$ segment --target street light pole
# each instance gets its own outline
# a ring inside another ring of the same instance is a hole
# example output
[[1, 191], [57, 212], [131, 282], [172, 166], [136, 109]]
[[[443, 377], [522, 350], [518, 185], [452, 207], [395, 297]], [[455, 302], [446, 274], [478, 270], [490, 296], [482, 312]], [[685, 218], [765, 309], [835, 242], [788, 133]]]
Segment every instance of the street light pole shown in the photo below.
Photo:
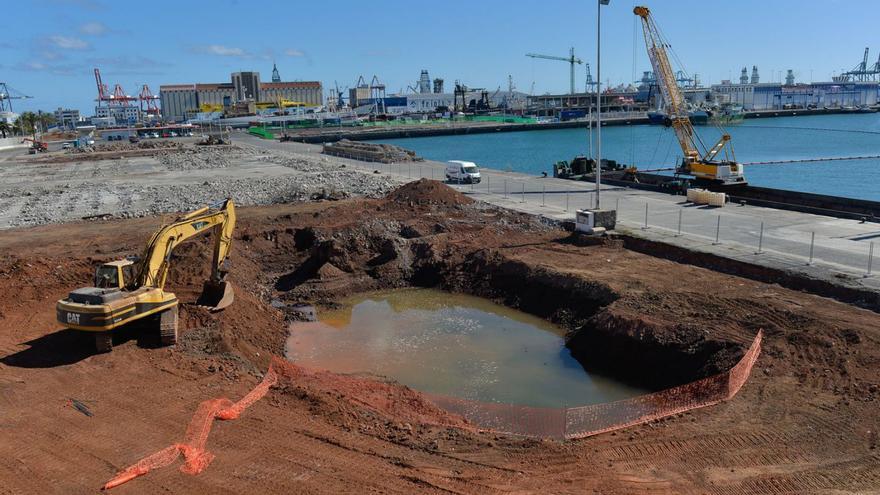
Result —
[[595, 208], [599, 210], [600, 206], [601, 172], [601, 91], [601, 6], [609, 4], [610, 0], [598, 0], [597, 5], [597, 65], [596, 70], [597, 74], [596, 89], [597, 110], [596, 113], [597, 136], [596, 169], [596, 195]]

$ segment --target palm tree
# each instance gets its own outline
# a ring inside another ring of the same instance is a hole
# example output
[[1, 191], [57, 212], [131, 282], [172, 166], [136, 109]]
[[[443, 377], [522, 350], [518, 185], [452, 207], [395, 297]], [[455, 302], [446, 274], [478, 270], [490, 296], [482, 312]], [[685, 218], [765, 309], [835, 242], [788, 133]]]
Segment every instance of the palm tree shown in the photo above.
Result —
[[8, 123], [4, 120], [0, 122], [0, 133], [4, 139], [7, 137], [7, 133], [10, 131], [10, 127]]
[[20, 118], [16, 118], [12, 125], [12, 134], [15, 135], [23, 135], [23, 131]]
[[23, 112], [18, 119], [21, 124], [22, 131], [23, 135], [24, 133], [31, 134], [34, 139], [36, 139], [36, 124], [38, 120], [37, 115], [33, 112], [27, 111], [29, 112]]
[[56, 120], [53, 113], [45, 113], [41, 112], [38, 114], [38, 118], [37, 122], [39, 123], [41, 130], [45, 132], [49, 127], [50, 125], [55, 124]]

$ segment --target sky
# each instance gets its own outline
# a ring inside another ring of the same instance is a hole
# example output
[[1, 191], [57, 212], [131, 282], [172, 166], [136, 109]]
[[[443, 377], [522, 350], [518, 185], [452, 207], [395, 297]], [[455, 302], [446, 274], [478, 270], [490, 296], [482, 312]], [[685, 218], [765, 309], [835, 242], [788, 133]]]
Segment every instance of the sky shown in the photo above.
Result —
[[[33, 99], [11, 101], [15, 111], [78, 108], [84, 116], [92, 115], [97, 93], [93, 71], [97, 66], [110, 90], [119, 82], [128, 94], [137, 94], [145, 83], [157, 94], [161, 84], [229, 81], [231, 71], [258, 70], [263, 81], [270, 80], [273, 61], [277, 64], [282, 80], [319, 80], [327, 93], [338, 83], [341, 90], [355, 85], [359, 76], [378, 76], [390, 94], [414, 86], [422, 68], [445, 80], [448, 91], [457, 79], [470, 87], [507, 88], [510, 75], [517, 90], [535, 94], [568, 92], [570, 67], [564, 62], [528, 58], [526, 52], [566, 56], [570, 47], [596, 71], [596, 0], [544, 0], [540, 2], [488, 0], [452, 0], [429, 2], [387, 0], [283, 1], [191, 0], [135, 2], [100, 0], [28, 0], [5, 12], [3, 34], [0, 38], [0, 81]], [[632, 12], [633, 5], [647, 3], [685, 71], [698, 74], [705, 84], [738, 78], [742, 66], [758, 65], [763, 82], [783, 79], [785, 69], [793, 69], [798, 81], [824, 80], [859, 63], [866, 45], [872, 48], [868, 64], [874, 64], [880, 51], [875, 23], [876, 0], [613, 0], [602, 8], [602, 81], [613, 85], [634, 82], [649, 65], [638, 19]], [[584, 66], [577, 66], [577, 87], [583, 91]]]

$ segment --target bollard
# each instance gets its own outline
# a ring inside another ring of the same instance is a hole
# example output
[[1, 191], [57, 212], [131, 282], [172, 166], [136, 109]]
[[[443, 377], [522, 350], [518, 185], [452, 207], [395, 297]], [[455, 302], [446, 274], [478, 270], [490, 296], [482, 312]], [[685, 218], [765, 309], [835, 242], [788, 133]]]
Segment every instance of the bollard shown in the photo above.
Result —
[[474, 180], [472, 177], [470, 183], [470, 188], [473, 193], [474, 187]]
[[489, 180], [490, 182], [490, 177], [487, 173], [486, 177], [487, 181], [486, 180], [487, 190], [487, 194], [489, 194], [491, 193]]
[[571, 191], [567, 188], [566, 188], [565, 207], [565, 211], [568, 212], [569, 208], [569, 191]]
[[508, 188], [507, 179], [505, 179], [504, 182], [504, 197], [507, 198], [508, 196]]
[[683, 209], [679, 209], [678, 218], [678, 223], [677, 232], [676, 236], [681, 236], [682, 220]]
[[434, 180], [434, 170], [433, 166], [429, 168], [431, 168], [431, 180]]
[[620, 204], [620, 197], [616, 198], [616, 205], [615, 210], [618, 211], [620, 210], [619, 204]]
[[719, 237], [720, 239], [720, 223], [721, 217], [719, 214], [717, 218], [716, 231], [716, 236], [715, 241], [712, 245], [716, 245], [720, 244]]
[[872, 272], [872, 266], [874, 247], [874, 243], [870, 241], [869, 249], [869, 253], [867, 270], [866, 277], [871, 276]]
[[760, 225], [759, 240], [758, 249], [756, 253], [757, 254], [762, 254], [763, 232], [764, 234], [764, 222], [762, 221]]
[[809, 254], [809, 258], [808, 265], [812, 265], [814, 257], [814, 250], [815, 232], [811, 232], [811, 241]]
[[643, 229], [648, 229], [648, 219], [649, 209], [648, 211], [649, 206], [647, 202], [646, 201], [645, 208], [645, 213]]
[[546, 190], [546, 186], [543, 182], [542, 185], [542, 207], [546, 206], [545, 197]]
[[522, 186], [521, 202], [524, 203], [525, 203], [525, 184], [523, 181]]

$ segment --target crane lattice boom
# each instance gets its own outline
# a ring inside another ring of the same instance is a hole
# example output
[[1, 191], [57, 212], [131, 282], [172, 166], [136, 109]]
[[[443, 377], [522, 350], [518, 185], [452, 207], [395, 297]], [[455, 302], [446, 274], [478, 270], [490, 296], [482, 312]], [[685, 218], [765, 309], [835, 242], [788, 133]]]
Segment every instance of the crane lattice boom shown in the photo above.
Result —
[[[683, 159], [678, 171], [685, 174], [693, 175], [698, 178], [730, 184], [744, 184], [742, 166], [735, 161], [729, 135], [724, 133], [719, 141], [711, 148], [707, 148], [696, 133], [691, 122], [686, 101], [678, 85], [678, 77], [671, 64], [667, 52], [667, 45], [648, 8], [643, 6], [634, 7], [634, 13], [641, 18], [646, 47], [660, 92], [664, 101], [667, 115], [683, 153]], [[716, 157], [724, 151], [725, 161], [715, 161]]]
[[702, 145], [697, 137], [690, 121], [686, 102], [677, 84], [675, 73], [668, 58], [664, 42], [655, 23], [647, 7], [636, 7], [634, 13], [641, 18], [648, 55], [665, 105], [666, 111], [683, 152], [686, 162], [692, 162], [701, 158], [697, 147]]

